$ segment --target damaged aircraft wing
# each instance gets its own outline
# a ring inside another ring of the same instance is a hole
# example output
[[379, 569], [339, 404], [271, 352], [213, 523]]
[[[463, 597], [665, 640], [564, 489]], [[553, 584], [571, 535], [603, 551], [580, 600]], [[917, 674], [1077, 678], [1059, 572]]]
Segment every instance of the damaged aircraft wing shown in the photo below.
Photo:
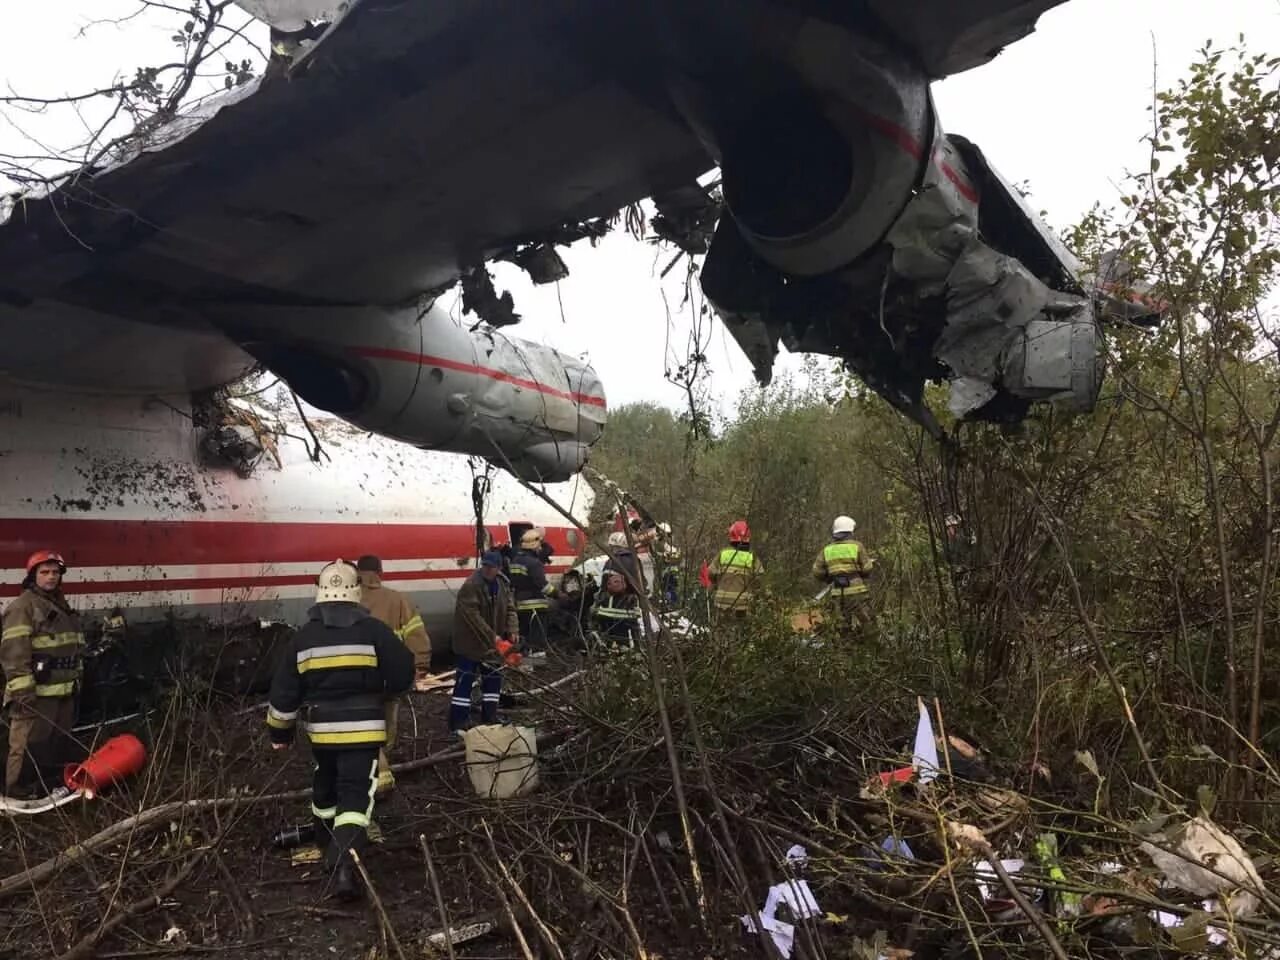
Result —
[[[0, 205], [0, 333], [11, 347], [7, 363], [30, 379], [100, 387], [101, 367], [63, 362], [31, 333], [34, 317], [69, 338], [129, 330], [134, 344], [152, 330], [145, 390], [209, 387], [266, 356], [293, 379], [324, 379], [283, 354], [304, 348], [308, 317], [349, 316], [376, 341], [409, 337], [402, 325], [433, 292], [498, 256], [550, 278], [564, 275], [551, 245], [636, 200], [652, 196], [673, 225], [680, 212], [659, 198], [689, 196], [700, 174], [721, 167], [724, 206], [694, 210], [692, 249], [710, 247], [702, 277], [710, 298], [766, 379], [778, 342], [841, 356], [872, 385], [914, 416], [925, 379], [951, 379], [959, 409], [977, 416], [1015, 414], [1032, 400], [1057, 397], [1086, 408], [1096, 393], [1091, 302], [1065, 252], [966, 141], [943, 134], [928, 91], [931, 79], [980, 65], [1032, 30], [1041, 13], [1065, 0], [733, 0], [660, 0], [584, 5], [576, 0], [441, 0], [427, 4], [389, 0], [237, 0], [271, 26], [276, 59], [266, 75], [130, 143], [104, 167]], [[111, 368], [112, 386], [127, 389], [132, 372], [124, 363]], [[595, 381], [567, 365], [551, 379]], [[553, 383], [552, 394], [603, 396]], [[586, 432], [599, 435], [594, 411]]]

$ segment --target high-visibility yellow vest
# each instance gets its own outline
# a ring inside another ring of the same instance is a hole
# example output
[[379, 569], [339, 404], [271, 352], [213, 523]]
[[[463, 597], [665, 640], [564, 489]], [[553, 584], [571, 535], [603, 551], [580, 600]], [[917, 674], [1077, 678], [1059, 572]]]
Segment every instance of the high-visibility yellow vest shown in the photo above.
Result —
[[[823, 550], [823, 556], [832, 587], [831, 595], [837, 597], [866, 594], [869, 588], [863, 575], [860, 557], [860, 545], [852, 541], [837, 541], [826, 545]], [[841, 586], [841, 582], [847, 582], [848, 586]]]
[[758, 561], [750, 550], [728, 547], [722, 549], [717, 559], [716, 588], [712, 597], [713, 604], [719, 609], [741, 609], [752, 599], [751, 581], [759, 571]]

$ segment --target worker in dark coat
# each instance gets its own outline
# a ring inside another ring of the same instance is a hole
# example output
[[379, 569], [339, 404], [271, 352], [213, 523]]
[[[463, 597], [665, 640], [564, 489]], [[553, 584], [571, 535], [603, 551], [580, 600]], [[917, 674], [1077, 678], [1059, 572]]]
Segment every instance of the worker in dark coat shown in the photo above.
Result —
[[360, 892], [350, 851], [360, 852], [366, 844], [377, 784], [378, 756], [386, 740], [385, 699], [408, 691], [414, 680], [414, 655], [394, 632], [360, 605], [361, 581], [356, 567], [339, 559], [323, 568], [318, 579], [317, 602], [310, 610], [308, 622], [294, 635], [280, 662], [272, 684], [267, 719], [274, 750], [290, 746], [299, 718], [311, 743], [315, 765], [312, 804], [317, 840], [325, 855], [326, 876], [332, 878], [335, 894], [342, 899], [356, 899]]
[[641, 562], [635, 551], [628, 544], [625, 533], [615, 532], [609, 535], [608, 541], [610, 555], [602, 570], [602, 585], [607, 579], [610, 572], [622, 573], [628, 592], [636, 594], [646, 589], [644, 582]]
[[456, 660], [456, 674], [449, 715], [450, 731], [457, 734], [471, 725], [471, 693], [476, 677], [480, 677], [482, 693], [482, 722], [497, 723], [504, 666], [518, 666], [522, 660], [518, 650], [519, 628], [514, 599], [508, 582], [501, 572], [503, 558], [496, 550], [482, 555], [481, 566], [464, 583], [457, 594], [452, 645]]
[[622, 575], [617, 572], [605, 573], [605, 585], [599, 592], [592, 613], [594, 626], [603, 646], [612, 647], [633, 648], [641, 633], [641, 608], [637, 594], [629, 590]]

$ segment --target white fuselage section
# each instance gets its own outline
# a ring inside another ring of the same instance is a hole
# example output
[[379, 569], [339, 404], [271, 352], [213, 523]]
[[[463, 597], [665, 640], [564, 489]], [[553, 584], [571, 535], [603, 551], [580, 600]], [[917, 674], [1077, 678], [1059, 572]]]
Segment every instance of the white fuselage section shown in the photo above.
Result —
[[[173, 613], [203, 615], [222, 623], [254, 618], [301, 622], [314, 597], [314, 577], [326, 561], [374, 553], [383, 560], [385, 585], [407, 593], [423, 614], [435, 639], [448, 636], [455, 590], [476, 566], [473, 468], [465, 456], [424, 451], [368, 433], [319, 414], [312, 419], [326, 454], [317, 464], [308, 455], [305, 426], [296, 418], [275, 441], [279, 464], [269, 450], [246, 479], [228, 467], [202, 465], [188, 400], [73, 395], [0, 386], [0, 603], [18, 595], [25, 557], [38, 548], [57, 549], [69, 563], [65, 589], [74, 607], [92, 615], [120, 606], [132, 623]], [[494, 471], [483, 520], [493, 543], [509, 539], [509, 524], [530, 523], [546, 528], [554, 551], [552, 570], [568, 567], [579, 553], [580, 535], [564, 517], [503, 471]], [[546, 492], [584, 524], [591, 505], [591, 489], [584, 480], [546, 486]]]

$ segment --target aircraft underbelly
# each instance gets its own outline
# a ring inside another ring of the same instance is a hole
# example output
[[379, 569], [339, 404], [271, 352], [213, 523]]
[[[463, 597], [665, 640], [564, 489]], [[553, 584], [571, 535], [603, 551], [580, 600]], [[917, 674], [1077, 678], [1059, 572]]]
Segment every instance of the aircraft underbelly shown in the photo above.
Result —
[[251, 369], [256, 361], [218, 331], [177, 326], [161, 327], [119, 317], [106, 320], [101, 314], [42, 299], [19, 311], [0, 305], [0, 376], [24, 384], [138, 396], [181, 393], [204, 390], [237, 380]]

